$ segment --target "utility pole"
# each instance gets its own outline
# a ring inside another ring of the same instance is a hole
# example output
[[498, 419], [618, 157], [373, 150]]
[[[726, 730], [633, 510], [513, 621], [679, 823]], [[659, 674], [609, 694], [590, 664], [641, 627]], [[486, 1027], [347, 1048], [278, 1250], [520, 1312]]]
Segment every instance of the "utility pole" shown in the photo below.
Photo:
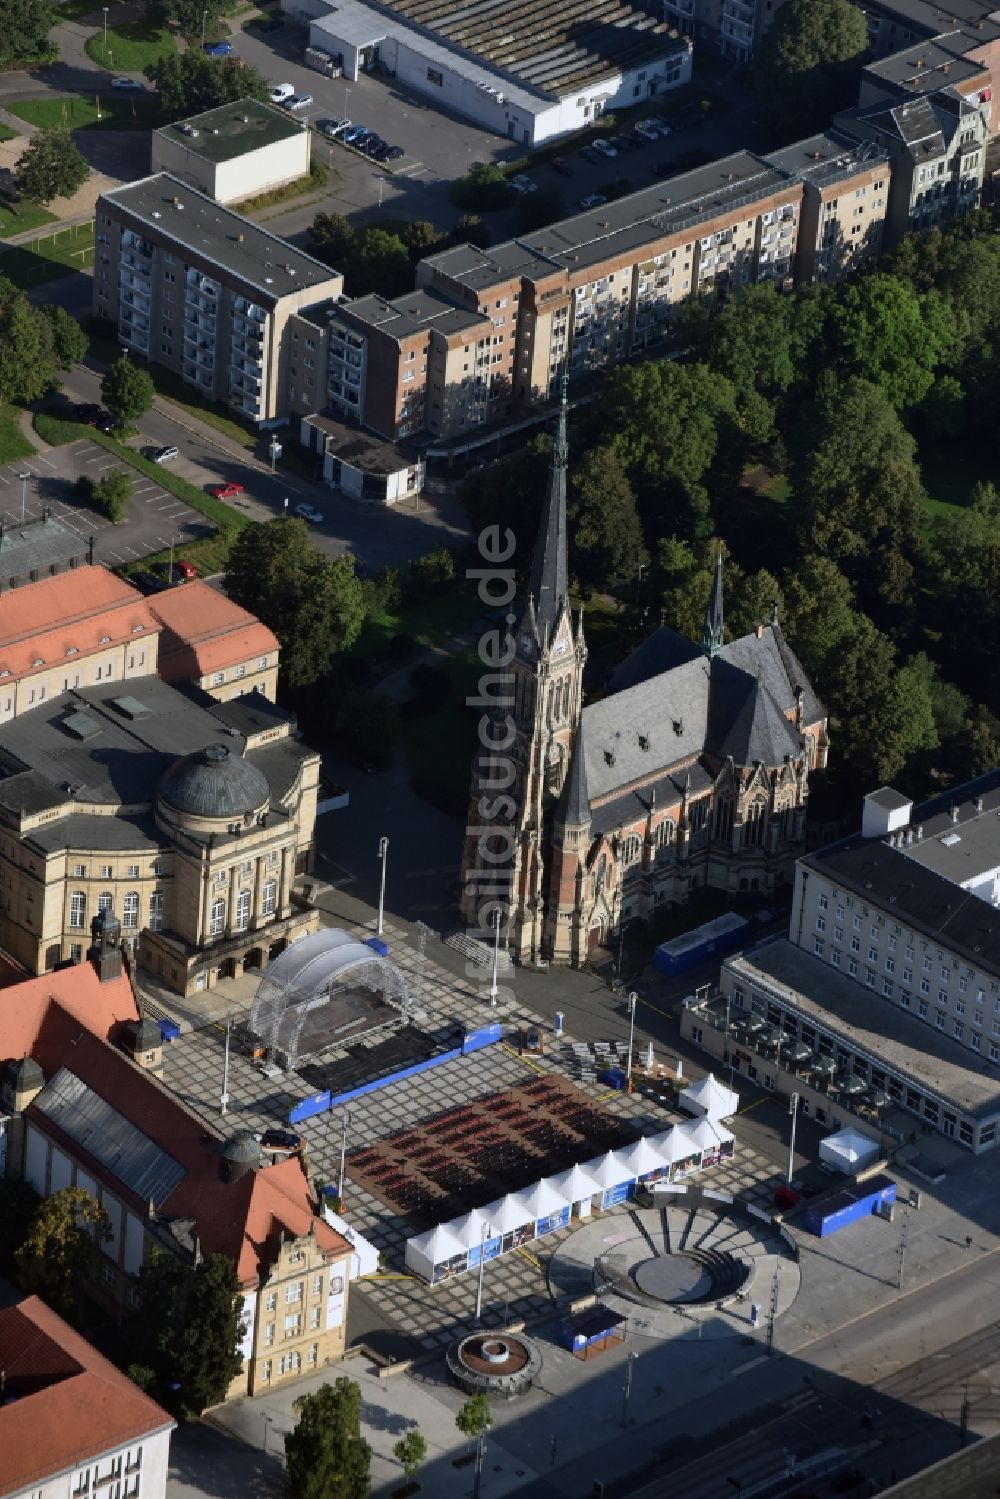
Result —
[[774, 1330], [778, 1307], [781, 1263], [779, 1259], [775, 1266], [772, 1284], [768, 1318], [767, 1339], [767, 1354], [773, 1353], [774, 1345]]
[[342, 1134], [338, 1183], [338, 1201], [343, 1205], [344, 1178], [345, 1173], [347, 1136], [351, 1110], [345, 1106], [342, 1122]]
[[495, 935], [490, 992], [490, 1006], [496, 1008], [498, 995], [498, 969], [501, 921], [501, 909], [499, 905], [495, 908], [494, 917]]
[[622, 1428], [626, 1428], [629, 1424], [628, 1412], [633, 1380], [633, 1370], [637, 1355], [634, 1351], [630, 1351], [627, 1355], [622, 1391], [622, 1407], [621, 1424]]
[[794, 1173], [794, 1156], [797, 1118], [800, 1096], [797, 1092], [793, 1092], [789, 1101], [789, 1113], [791, 1117], [791, 1127], [788, 1160], [787, 1177], [787, 1184], [791, 1184]]
[[628, 1003], [630, 1019], [625, 1088], [627, 1093], [632, 1093], [632, 1066], [635, 1018], [638, 995], [634, 990], [628, 997]]
[[232, 1020], [228, 1019], [226, 1024], [223, 1085], [220, 1101], [221, 1114], [226, 1115], [230, 1096], [228, 1091], [230, 1048], [230, 1043]]
[[481, 1320], [484, 1270], [485, 1258], [485, 1245], [488, 1239], [493, 1237], [492, 1225], [488, 1222], [484, 1222], [482, 1226], [476, 1304], [475, 1314], [477, 1323]]
[[26, 514], [26, 486], [31, 474], [26, 471], [19, 475], [22, 487], [21, 496], [21, 522], [24, 523]]
[[380, 891], [379, 900], [377, 933], [380, 938], [383, 934], [385, 886], [386, 876], [386, 861], [388, 846], [388, 838], [384, 836], [379, 839], [378, 856], [381, 861]]
[[907, 1206], [904, 1211], [897, 1254], [897, 1277], [896, 1286], [897, 1290], [902, 1289], [904, 1272], [905, 1259], [908, 1237], [909, 1209]]

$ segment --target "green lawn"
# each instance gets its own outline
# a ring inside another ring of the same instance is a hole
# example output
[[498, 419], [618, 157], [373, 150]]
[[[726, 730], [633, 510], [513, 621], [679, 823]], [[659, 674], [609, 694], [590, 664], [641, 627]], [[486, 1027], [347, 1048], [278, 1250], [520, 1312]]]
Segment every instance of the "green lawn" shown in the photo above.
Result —
[[938, 450], [922, 449], [918, 455], [927, 498], [923, 507], [929, 515], [948, 518], [969, 504], [972, 491], [977, 482], [988, 480], [995, 475], [996, 463], [989, 454], [958, 442]]
[[109, 88], [97, 95], [76, 95], [14, 100], [4, 105], [8, 112], [38, 127], [64, 127], [72, 130], [85, 128], [136, 129], [150, 129], [157, 119], [157, 105], [152, 95], [128, 95], [114, 92]]
[[56, 11], [57, 21], [77, 20], [81, 18], [93, 15], [100, 20], [102, 13], [102, 7], [93, 0], [64, 0], [64, 2], [57, 5]]
[[16, 138], [17, 132], [5, 124], [0, 123], [0, 141], [6, 141]]
[[[174, 559], [182, 558], [195, 566], [202, 577], [212, 576], [225, 570], [230, 548], [237, 532], [229, 534], [218, 531], [212, 535], [185, 542], [174, 549]], [[148, 570], [159, 563], [169, 564], [169, 548], [145, 557], [121, 570], [124, 576]], [[239, 528], [248, 523], [240, 516]]]
[[[474, 587], [457, 583], [435, 598], [401, 609], [399, 613], [366, 620], [361, 635], [352, 650], [352, 654], [367, 659], [380, 656], [387, 652], [392, 638], [401, 634], [410, 636], [418, 646], [453, 651], [455, 638], [466, 632], [476, 619], [483, 615], [484, 607]], [[457, 652], [458, 659], [471, 659], [469, 651]]]
[[44, 208], [28, 202], [22, 202], [15, 205], [0, 202], [0, 238], [5, 238], [56, 222], [56, 216]]
[[116, 73], [138, 73], [163, 58], [173, 55], [177, 50], [175, 38], [170, 32], [147, 19], [108, 28], [106, 48], [103, 28], [88, 40], [85, 47], [88, 56], [98, 64]]
[[433, 805], [452, 815], [461, 816], [465, 812], [469, 774], [477, 738], [477, 713], [466, 707], [466, 697], [475, 693], [480, 671], [466, 659], [442, 657], [434, 664], [449, 676], [453, 688], [448, 702], [427, 715], [403, 719], [401, 723], [401, 743], [409, 768], [412, 789]]
[[8, 463], [32, 456], [35, 450], [25, 438], [19, 424], [19, 414], [17, 409], [5, 404], [0, 404], [0, 463]]
[[55, 231], [24, 244], [0, 251], [0, 274], [7, 277], [21, 288], [28, 289], [66, 275], [69, 271], [82, 270], [92, 265], [94, 256], [94, 227], [92, 222]]
[[243, 201], [232, 206], [235, 211], [245, 214], [257, 212], [274, 205], [286, 202], [313, 191], [318, 191], [326, 185], [329, 169], [322, 163], [313, 161], [307, 174], [271, 191]]

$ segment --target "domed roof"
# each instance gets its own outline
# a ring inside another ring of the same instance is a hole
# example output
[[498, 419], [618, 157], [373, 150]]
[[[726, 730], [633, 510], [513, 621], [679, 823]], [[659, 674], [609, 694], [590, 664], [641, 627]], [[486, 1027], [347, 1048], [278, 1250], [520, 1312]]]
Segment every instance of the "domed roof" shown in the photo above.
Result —
[[248, 1130], [241, 1130], [228, 1137], [223, 1146], [222, 1156], [225, 1161], [235, 1164], [259, 1164], [261, 1152], [257, 1136]]
[[176, 811], [203, 817], [225, 819], [257, 811], [269, 800], [270, 790], [266, 777], [255, 766], [223, 744], [212, 744], [202, 750], [179, 759], [161, 776], [157, 796]]

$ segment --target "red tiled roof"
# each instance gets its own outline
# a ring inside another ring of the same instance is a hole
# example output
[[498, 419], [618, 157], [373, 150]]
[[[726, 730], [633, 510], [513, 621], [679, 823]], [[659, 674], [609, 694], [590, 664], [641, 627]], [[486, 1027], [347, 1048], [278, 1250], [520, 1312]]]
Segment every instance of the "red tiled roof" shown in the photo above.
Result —
[[279, 643], [271, 631], [251, 614], [202, 580], [193, 580], [185, 585], [164, 592], [151, 600], [149, 606], [162, 628], [159, 652], [159, 674], [166, 681], [197, 678], [279, 651]]
[[154, 635], [160, 628], [145, 599], [130, 585], [101, 566], [87, 565], [0, 595], [0, 671], [15, 679], [61, 664], [70, 664], [80, 657], [93, 654], [106, 646]]
[[0, 1312], [0, 1366], [6, 1375], [5, 1392], [10, 1401], [0, 1406], [0, 1495], [14, 1495], [51, 1477], [175, 1425], [170, 1416], [95, 1350], [37, 1297], [30, 1297]]
[[[241, 1285], [253, 1284], [277, 1255], [279, 1232], [298, 1237], [313, 1230], [320, 1247], [336, 1257], [352, 1252], [349, 1243], [314, 1214], [308, 1180], [299, 1158], [291, 1158], [268, 1168], [250, 1171], [237, 1181], [226, 1183], [220, 1178], [221, 1141], [161, 1083], [114, 1048], [88, 1034], [74, 1036], [71, 1048], [65, 1033], [61, 1046], [50, 1033], [38, 1059], [48, 1076], [63, 1064], [183, 1167], [185, 1175], [158, 1207], [162, 1219], [192, 1219], [203, 1252], [224, 1254], [235, 1262]], [[35, 1113], [33, 1122], [47, 1134], [62, 1139], [68, 1152], [88, 1166], [87, 1170], [144, 1214], [148, 1207], [48, 1119]]]
[[103, 983], [89, 961], [0, 988], [0, 1062], [34, 1055], [44, 1069], [46, 1060], [35, 1052], [47, 1029], [62, 1033], [63, 1027], [52, 1012], [58, 1011], [68, 1030], [77, 1035], [81, 1026], [105, 1039], [114, 1041], [125, 1022], [139, 1018], [137, 1002], [127, 973]]

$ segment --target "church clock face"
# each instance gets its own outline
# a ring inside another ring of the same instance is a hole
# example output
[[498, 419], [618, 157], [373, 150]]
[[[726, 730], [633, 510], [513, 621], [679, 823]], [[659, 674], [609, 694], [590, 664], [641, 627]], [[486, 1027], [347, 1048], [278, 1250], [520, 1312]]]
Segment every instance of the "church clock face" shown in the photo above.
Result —
[[554, 644], [552, 654], [556, 657], [560, 657], [566, 654], [569, 648], [569, 643], [567, 639], [562, 638]]
[[523, 634], [520, 639], [520, 647], [522, 652], [525, 656], [530, 658], [534, 653], [534, 644], [532, 638], [529, 634]]

